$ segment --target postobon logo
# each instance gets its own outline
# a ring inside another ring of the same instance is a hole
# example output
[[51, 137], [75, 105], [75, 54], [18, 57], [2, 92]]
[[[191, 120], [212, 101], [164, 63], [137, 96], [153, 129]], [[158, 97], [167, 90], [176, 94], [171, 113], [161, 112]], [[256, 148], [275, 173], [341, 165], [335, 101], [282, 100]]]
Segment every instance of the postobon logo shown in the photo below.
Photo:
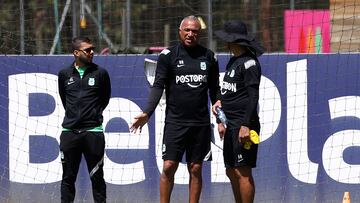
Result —
[[187, 85], [193, 88], [195, 88], [199, 87], [202, 83], [203, 82], [207, 82], [207, 75], [177, 75], [176, 78], [176, 84], [182, 84], [187, 83]]
[[236, 84], [237, 83], [231, 83], [224, 81], [223, 82], [221, 88], [221, 94], [223, 95], [228, 91], [235, 92], [237, 91]]

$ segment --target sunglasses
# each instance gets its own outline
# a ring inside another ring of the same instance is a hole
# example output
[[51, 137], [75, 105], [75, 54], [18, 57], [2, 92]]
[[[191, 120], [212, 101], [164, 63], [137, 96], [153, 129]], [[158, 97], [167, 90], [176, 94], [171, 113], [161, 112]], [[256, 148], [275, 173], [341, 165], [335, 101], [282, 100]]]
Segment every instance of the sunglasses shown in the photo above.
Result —
[[95, 47], [88, 47], [90, 48], [83, 49], [79, 49], [79, 51], [81, 51], [87, 54], [91, 54], [91, 52], [95, 50]]

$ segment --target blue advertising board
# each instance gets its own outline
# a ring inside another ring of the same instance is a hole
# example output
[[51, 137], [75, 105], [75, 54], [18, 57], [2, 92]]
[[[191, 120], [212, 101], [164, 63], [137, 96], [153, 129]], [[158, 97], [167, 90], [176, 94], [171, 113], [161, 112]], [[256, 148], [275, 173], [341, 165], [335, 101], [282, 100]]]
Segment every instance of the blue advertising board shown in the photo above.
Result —
[[[360, 58], [358, 54], [295, 55], [278, 54], [261, 56], [262, 74], [260, 89], [259, 112], [262, 124], [257, 166], [253, 171], [256, 184], [256, 202], [340, 202], [345, 191], [350, 191], [353, 201], [360, 201], [360, 197], [355, 196], [360, 189], [360, 159], [358, 155], [360, 147]], [[0, 166], [0, 202], [60, 202], [60, 184], [62, 172], [58, 145], [64, 111], [57, 90], [57, 73], [72, 62], [73, 56], [0, 56]], [[104, 170], [109, 202], [159, 202], [159, 176], [162, 168], [161, 151], [161, 140], [165, 105], [162, 101], [141, 134], [129, 134], [129, 126], [133, 118], [145, 107], [149, 91], [149, 84], [144, 72], [144, 58], [157, 59], [156, 55], [127, 55], [125, 56], [96, 56], [94, 61], [107, 69], [110, 74], [112, 93], [109, 105], [104, 112], [104, 122], [106, 141], [106, 149]], [[226, 175], [222, 159], [222, 143], [215, 124], [212, 147], [213, 161], [204, 163], [202, 202], [233, 202], [231, 187]], [[188, 176], [185, 164], [181, 164], [176, 175], [172, 199], [176, 202], [186, 202], [188, 197]], [[86, 165], [82, 163], [76, 184], [77, 188], [76, 201], [92, 201], [91, 186], [88, 175]], [[230, 56], [221, 54], [218, 58], [222, 73]]]

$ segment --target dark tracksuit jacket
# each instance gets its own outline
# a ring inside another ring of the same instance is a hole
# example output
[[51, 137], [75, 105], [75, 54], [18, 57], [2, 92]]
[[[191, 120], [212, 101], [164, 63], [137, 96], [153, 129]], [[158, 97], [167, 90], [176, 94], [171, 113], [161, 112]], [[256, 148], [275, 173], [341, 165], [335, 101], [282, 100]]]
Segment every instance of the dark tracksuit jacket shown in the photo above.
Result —
[[221, 89], [221, 96], [222, 108], [226, 115], [228, 120], [228, 128], [239, 128], [243, 125], [253, 129], [259, 130], [259, 119], [257, 111], [257, 108], [259, 96], [259, 87], [261, 75], [261, 67], [256, 57], [255, 57], [248, 53], [244, 53], [243, 55], [236, 57], [235, 56], [231, 58], [226, 67], [226, 71], [223, 79], [223, 83]]
[[148, 104], [144, 112], [151, 116], [157, 105], [162, 95], [164, 88], [166, 96], [166, 117], [165, 122], [188, 126], [210, 125], [209, 117], [208, 100], [209, 95], [212, 103], [220, 99], [219, 86], [219, 70], [218, 63], [212, 51], [199, 45], [192, 47], [184, 47], [182, 43], [163, 50], [160, 54], [158, 59], [154, 84], [151, 89]]
[[58, 80], [59, 92], [65, 111], [65, 116], [62, 125], [65, 128], [80, 132], [100, 126], [103, 121], [102, 113], [110, 101], [111, 89], [109, 76], [106, 70], [93, 63], [86, 69], [82, 79], [73, 65], [60, 71], [58, 75]]

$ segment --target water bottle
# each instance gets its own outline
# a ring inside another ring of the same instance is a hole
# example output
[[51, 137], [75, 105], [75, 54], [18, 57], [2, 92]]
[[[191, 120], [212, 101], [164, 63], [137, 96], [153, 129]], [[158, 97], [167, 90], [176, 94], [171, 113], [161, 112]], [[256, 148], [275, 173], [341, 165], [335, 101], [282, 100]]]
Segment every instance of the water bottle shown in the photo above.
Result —
[[215, 108], [215, 110], [217, 113], [217, 117], [221, 122], [224, 126], [226, 128], [228, 122], [225, 114], [222, 109], [218, 106]]

